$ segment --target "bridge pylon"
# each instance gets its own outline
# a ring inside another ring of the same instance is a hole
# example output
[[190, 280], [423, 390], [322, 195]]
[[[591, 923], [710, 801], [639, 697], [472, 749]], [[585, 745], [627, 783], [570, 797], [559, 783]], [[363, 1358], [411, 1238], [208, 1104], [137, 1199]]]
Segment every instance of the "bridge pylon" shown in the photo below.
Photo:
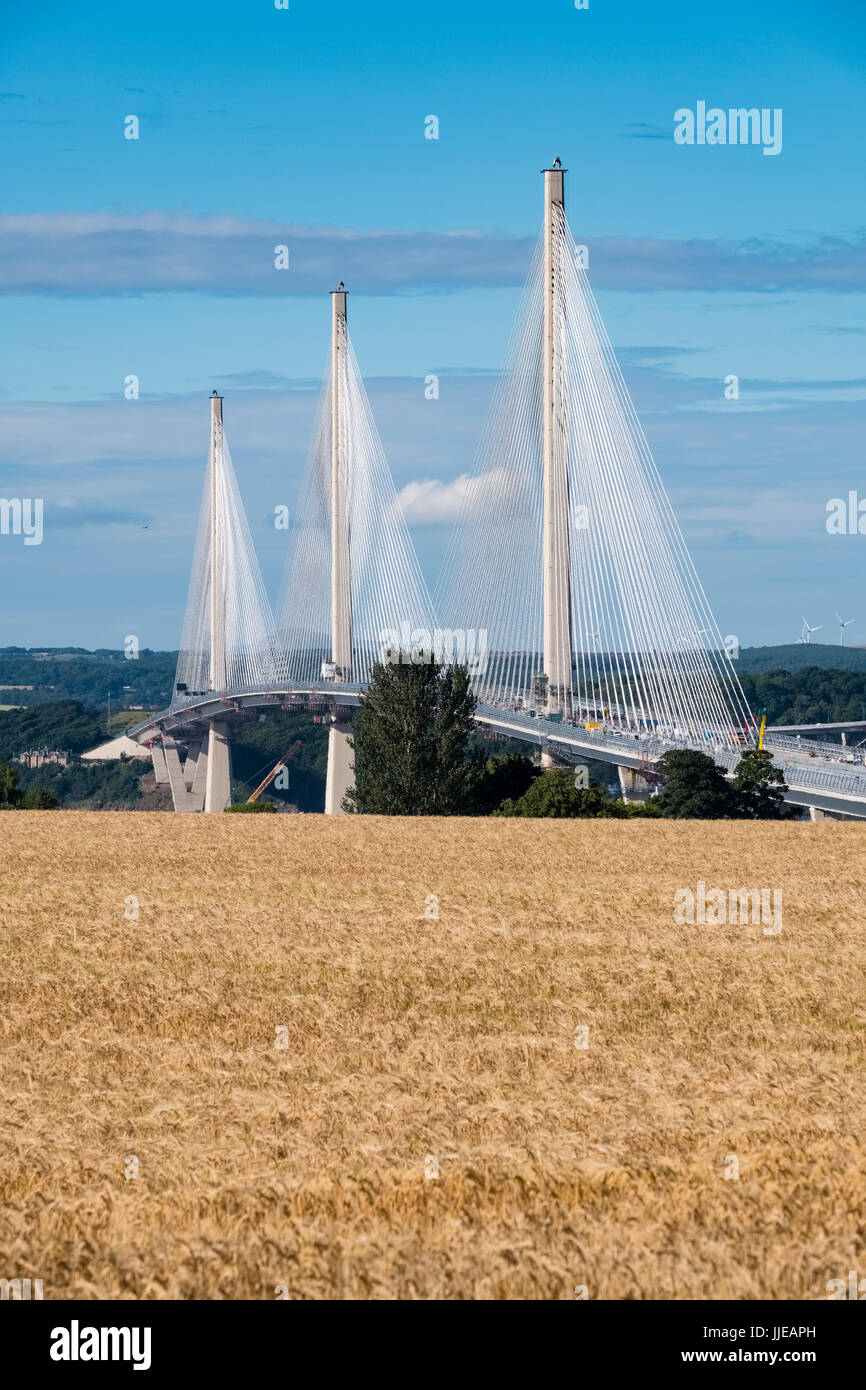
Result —
[[481, 705], [620, 734], [735, 750], [750, 722], [749, 710], [649, 448], [589, 284], [587, 247], [576, 244], [565, 215], [565, 170], [558, 159], [544, 171], [544, 219], [510, 343], [448, 550], [436, 595], [437, 612], [450, 629], [483, 628], [488, 656], [472, 683]]
[[544, 169], [543, 284], [543, 397], [542, 414], [543, 520], [542, 551], [543, 579], [543, 642], [544, 670], [547, 677], [547, 713], [561, 712], [571, 681], [571, 616], [569, 546], [569, 500], [566, 416], [567, 407], [562, 352], [565, 307], [562, 268], [565, 170], [559, 167]]
[[[562, 713], [571, 681], [572, 652], [569, 543], [569, 499], [566, 418], [567, 405], [562, 358], [564, 318], [562, 259], [564, 208], [564, 169], [555, 165], [544, 170], [542, 428], [543, 506], [542, 557], [543, 579], [543, 652], [547, 714]], [[559, 760], [546, 750], [541, 759], [543, 767], [555, 766]]]
[[[211, 397], [211, 437], [209, 454], [210, 534], [210, 657], [209, 688], [214, 691], [226, 690], [227, 680], [225, 637], [225, 539], [219, 504], [219, 466], [224, 444], [222, 405], [223, 399], [214, 392]], [[230, 748], [226, 720], [213, 720], [209, 723], [204, 801], [204, 812], [209, 813], [223, 812], [231, 801], [231, 771]]]
[[[349, 543], [348, 447], [347, 389], [348, 353], [347, 292], [342, 286], [331, 293], [332, 310], [331, 369], [333, 385], [331, 400], [331, 662], [335, 685], [351, 679], [352, 657], [351, 566]], [[325, 803], [325, 814], [343, 814], [343, 799], [354, 783], [354, 768], [350, 744], [350, 726], [335, 711], [329, 729]]]
[[[251, 686], [270, 687], [277, 678], [273, 624], [229, 452], [223, 425], [223, 399], [215, 390], [210, 399], [210, 443], [207, 469], [171, 711], [176, 714], [211, 691], [225, 704], [228, 692]], [[164, 759], [176, 811], [220, 813], [231, 803], [231, 765], [228, 720], [218, 714], [208, 717], [203, 738], [199, 728], [196, 743], [188, 743], [188, 757], [182, 766], [177, 751], [178, 730], [163, 740]]]
[[[340, 815], [345, 794], [353, 786], [354, 776], [348, 709], [372, 675], [375, 664], [412, 659], [423, 650], [429, 655], [435, 645], [436, 621], [355, 356], [347, 324], [347, 292], [342, 283], [331, 294], [331, 341], [316, 430], [295, 514], [279, 609], [278, 625], [284, 656], [284, 674], [296, 687], [324, 699], [331, 708], [325, 813]], [[356, 694], [340, 700], [340, 686], [351, 685]]]

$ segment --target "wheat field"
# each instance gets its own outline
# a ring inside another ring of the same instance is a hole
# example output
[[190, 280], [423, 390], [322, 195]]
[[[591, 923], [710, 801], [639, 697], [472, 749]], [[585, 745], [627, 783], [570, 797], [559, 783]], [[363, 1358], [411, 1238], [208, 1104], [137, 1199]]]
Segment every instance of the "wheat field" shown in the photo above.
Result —
[[[0, 1105], [0, 1276], [43, 1278], [45, 1298], [320, 1299], [824, 1298], [828, 1280], [866, 1267], [866, 1067], [866, 828], [859, 825], [195, 816], [18, 812], [0, 815], [0, 920], [3, 946]], [[758, 925], [677, 925], [673, 895], [697, 884], [783, 890], [783, 929], [773, 936]]]

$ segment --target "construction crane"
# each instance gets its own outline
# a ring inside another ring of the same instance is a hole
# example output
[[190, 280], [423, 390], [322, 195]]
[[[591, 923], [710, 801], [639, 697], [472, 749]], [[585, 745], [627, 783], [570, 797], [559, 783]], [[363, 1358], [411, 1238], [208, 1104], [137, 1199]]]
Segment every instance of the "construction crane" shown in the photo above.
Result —
[[280, 759], [248, 798], [247, 804], [254, 803], [275, 778], [281, 767], [285, 765], [298, 749], [304, 746], [302, 740], [296, 740], [289, 751]]

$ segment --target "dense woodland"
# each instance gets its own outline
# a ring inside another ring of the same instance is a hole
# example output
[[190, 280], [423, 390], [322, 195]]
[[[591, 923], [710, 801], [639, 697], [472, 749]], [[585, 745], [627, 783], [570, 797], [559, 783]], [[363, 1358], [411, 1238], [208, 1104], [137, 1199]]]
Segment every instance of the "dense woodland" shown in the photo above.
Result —
[[0, 711], [0, 761], [9, 761], [19, 753], [34, 749], [59, 750], [79, 754], [96, 746], [107, 739], [105, 716], [75, 700], [65, 700], [33, 707]]
[[794, 673], [778, 670], [756, 675], [740, 675], [743, 689], [752, 710], [766, 709], [769, 724], [837, 722], [866, 719], [866, 671], [827, 670], [814, 666], [807, 666]]

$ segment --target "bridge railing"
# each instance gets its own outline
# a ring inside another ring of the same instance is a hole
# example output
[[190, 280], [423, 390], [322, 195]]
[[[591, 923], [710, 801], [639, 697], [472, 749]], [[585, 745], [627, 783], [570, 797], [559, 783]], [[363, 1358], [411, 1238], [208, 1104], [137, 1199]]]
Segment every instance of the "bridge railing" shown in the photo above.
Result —
[[852, 747], [840, 744], [808, 739], [799, 739], [794, 736], [774, 734], [765, 740], [765, 746], [771, 750], [777, 748], [799, 752], [807, 755], [812, 752], [817, 756], [829, 756], [835, 761], [842, 761], [846, 756], [853, 757], [861, 757], [859, 753], [855, 755]]
[[866, 768], [848, 772], [834, 771], [797, 764], [783, 764], [782, 769], [787, 785], [793, 790], [805, 790], [811, 788], [844, 793], [860, 799], [866, 798]]
[[499, 719], [506, 723], [532, 730], [539, 741], [567, 744], [592, 745], [609, 752], [624, 751], [654, 761], [666, 752], [683, 750], [702, 751], [713, 757], [717, 762], [731, 769], [736, 766], [739, 755], [708, 740], [677, 738], [660, 739], [648, 733], [640, 734], [600, 729], [588, 729], [493, 706], [478, 704], [477, 717], [482, 720]]
[[[616, 734], [603, 730], [586, 730], [536, 717], [517, 711], [509, 711], [489, 706], [479, 706], [477, 713], [480, 718], [500, 719], [505, 723], [532, 730], [539, 742], [560, 747], [564, 753], [569, 746], [573, 757], [585, 756], [593, 746], [608, 753], [621, 750], [654, 762], [666, 752], [680, 749], [705, 752], [730, 773], [734, 771], [739, 760], [739, 754], [699, 740], [663, 740], [624, 733]], [[866, 767], [833, 768], [776, 760], [791, 790], [820, 790], [845, 793], [861, 799], [866, 795]]]

